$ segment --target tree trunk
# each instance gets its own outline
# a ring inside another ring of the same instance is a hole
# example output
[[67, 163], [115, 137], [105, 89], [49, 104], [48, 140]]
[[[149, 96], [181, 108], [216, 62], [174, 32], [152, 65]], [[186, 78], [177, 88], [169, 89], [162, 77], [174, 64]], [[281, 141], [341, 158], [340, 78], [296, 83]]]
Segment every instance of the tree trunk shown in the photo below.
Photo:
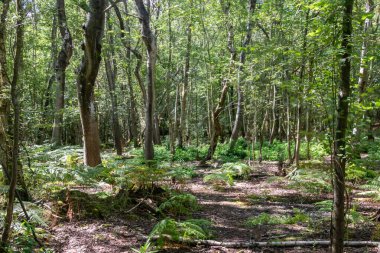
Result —
[[62, 145], [62, 132], [63, 116], [64, 102], [65, 80], [65, 71], [69, 63], [72, 53], [73, 49], [72, 40], [71, 34], [67, 26], [67, 23], [65, 9], [65, 0], [57, 0], [56, 4], [58, 20], [58, 24], [61, 37], [63, 43], [56, 62], [55, 64], [55, 68], [57, 84], [56, 93], [55, 112], [53, 128], [52, 135], [52, 143], [54, 146], [58, 146]]
[[[22, 56], [24, 33], [24, 13], [21, 0], [16, 0], [16, 9], [18, 17], [16, 24], [16, 43], [15, 47], [16, 49], [13, 66], [13, 76], [11, 84], [11, 98], [13, 109], [13, 141], [10, 161], [11, 163], [10, 174], [7, 170], [4, 176], [10, 175], [10, 183], [8, 193], [8, 199], [1, 242], [3, 246], [7, 244], [9, 237], [13, 216], [14, 197], [15, 199], [17, 181], [19, 174], [18, 165], [19, 167], [19, 146], [20, 124], [20, 107], [18, 95], [18, 82], [20, 74], [20, 70], [22, 65]], [[9, 2], [5, 2], [3, 6], [3, 14], [7, 15], [7, 10]], [[1, 35], [5, 35], [5, 30], [0, 30]], [[0, 64], [2, 69], [5, 65]], [[10, 169], [5, 166], [5, 170]], [[3, 15], [0, 20], [3, 21]], [[0, 38], [1, 41], [4, 38]]]
[[[366, 59], [368, 48], [369, 39], [368, 37], [369, 33], [369, 29], [372, 25], [372, 21], [370, 17], [365, 19], [364, 29], [364, 33], [361, 51], [360, 65], [359, 78], [358, 82], [359, 86], [359, 92], [362, 94], [365, 90], [368, 84], [369, 75], [368, 72], [368, 60]], [[375, 7], [374, 2], [373, 0], [366, 0], [366, 13], [369, 14], [373, 12]]]
[[90, 0], [89, 7], [91, 11], [87, 15], [87, 20], [85, 25], [83, 26], [85, 38], [81, 48], [84, 50], [84, 55], [78, 72], [77, 83], [78, 96], [83, 135], [84, 151], [84, 163], [89, 166], [96, 166], [101, 163], [100, 150], [100, 144], [98, 124], [96, 116], [94, 96], [94, 87], [100, 64], [101, 58], [101, 42], [104, 30], [105, 16], [104, 10], [106, 1], [104, 0]]
[[153, 133], [154, 135], [154, 124], [153, 120], [154, 116], [154, 103], [155, 99], [154, 94], [155, 70], [156, 57], [157, 51], [156, 43], [154, 34], [152, 32], [150, 25], [150, 19], [149, 14], [144, 5], [143, 0], [135, 0], [136, 5], [138, 14], [140, 19], [141, 27], [141, 32], [142, 38], [146, 46], [147, 50], [147, 87], [146, 91], [145, 112], [145, 121], [146, 125], [145, 127], [144, 150], [144, 156], [146, 160], [153, 160], [154, 158]]
[[[43, 104], [41, 122], [42, 122], [38, 130], [36, 143], [40, 145], [42, 144], [45, 138], [45, 130], [46, 126], [44, 126], [45, 123], [48, 119], [49, 111], [49, 107], [52, 101], [51, 92], [52, 87], [55, 79], [55, 73], [54, 66], [56, 62], [57, 54], [57, 45], [56, 41], [57, 31], [57, 15], [54, 15], [53, 18], [51, 36], [51, 62], [49, 65], [49, 70], [46, 91], [45, 89], [44, 96], [44, 100]], [[50, 74], [50, 72], [51, 71], [54, 73]]]
[[274, 140], [276, 137], [276, 128], [278, 124], [278, 116], [276, 110], [276, 86], [274, 83], [273, 88], [273, 92], [272, 109], [272, 127], [271, 127], [269, 143], [272, 144]]
[[183, 143], [185, 139], [186, 133], [186, 128], [187, 106], [187, 98], [189, 83], [190, 62], [191, 50], [192, 31], [191, 25], [192, 27], [191, 21], [188, 25], [186, 33], [187, 33], [187, 43], [185, 59], [184, 76], [181, 98], [181, 110], [180, 125], [178, 137], [178, 146], [179, 148], [183, 148]]
[[111, 103], [112, 128], [113, 132], [114, 146], [118, 155], [122, 155], [122, 137], [119, 120], [118, 107], [116, 91], [117, 67], [113, 45], [114, 45], [114, 40], [112, 32], [112, 25], [109, 20], [109, 15], [108, 13], [107, 18], [108, 31], [110, 31], [108, 38], [109, 40], [109, 44], [110, 50], [105, 55], [105, 65], [106, 73], [108, 84]]
[[220, 115], [224, 108], [229, 89], [229, 81], [233, 66], [235, 61], [236, 55], [236, 51], [234, 45], [234, 32], [232, 22], [229, 21], [230, 15], [230, 2], [221, 1], [221, 6], [225, 16], [228, 35], [227, 40], [227, 47], [230, 53], [230, 62], [228, 67], [229, 71], [228, 76], [224, 77], [222, 84], [222, 89], [220, 95], [219, 101], [214, 111], [213, 111], [211, 120], [212, 122], [210, 144], [207, 155], [202, 161], [203, 163], [213, 158], [218, 142], [218, 140], [222, 133], [222, 128], [219, 119]]
[[345, 176], [346, 154], [345, 145], [346, 147], [346, 134], [348, 114], [349, 105], [350, 87], [351, 56], [352, 46], [351, 42], [352, 30], [352, 20], [353, 0], [345, 0], [343, 6], [342, 39], [340, 61], [340, 75], [341, 79], [339, 86], [337, 112], [337, 121], [335, 134], [333, 159], [334, 175], [333, 180], [334, 196], [334, 200], [332, 218], [332, 234], [331, 241], [333, 253], [343, 253], [343, 243], [345, 228], [345, 215], [344, 211], [345, 207]]
[[233, 129], [231, 134], [230, 141], [230, 145], [228, 149], [233, 150], [235, 146], [237, 140], [242, 126], [243, 108], [244, 94], [243, 96], [242, 85], [243, 66], [246, 59], [246, 51], [245, 49], [249, 44], [251, 40], [253, 23], [252, 18], [256, 5], [256, 0], [249, 0], [247, 25], [246, 34], [244, 41], [242, 45], [243, 50], [241, 51], [240, 56], [238, 71], [237, 90], [238, 99], [237, 104], [236, 115]]
[[[127, 19], [125, 24], [120, 11], [118, 7], [114, 1], [110, 1], [114, 9], [119, 22], [120, 30], [120, 37], [124, 46], [126, 49], [126, 56], [128, 63], [131, 63], [131, 52], [135, 55], [138, 61], [135, 70], [135, 75], [137, 79], [140, 86], [143, 85], [141, 80], [140, 73], [140, 68], [142, 64], [142, 57], [137, 50], [131, 49], [131, 43], [130, 28], [129, 19]], [[130, 137], [133, 142], [135, 148], [139, 147], [138, 136], [138, 127], [139, 129], [138, 119], [137, 104], [136, 99], [134, 93], [132, 81], [132, 73], [131, 64], [127, 64], [127, 80], [130, 98], [130, 131], [131, 135]], [[127, 1], [126, 0], [124, 3], [124, 9], [127, 16], [129, 12]], [[125, 33], [129, 34], [128, 35], [128, 39], [125, 38]], [[145, 96], [143, 93], [143, 98], [145, 101]]]
[[[370, 40], [368, 39], [370, 31], [369, 30], [372, 26], [372, 22], [371, 18], [366, 18], [364, 26], [364, 33], [361, 51], [360, 62], [359, 78], [358, 82], [359, 88], [359, 102], [362, 102], [362, 97], [368, 85], [369, 77], [368, 65], [369, 63], [367, 58], [368, 45]], [[375, 7], [373, 0], [366, 0], [366, 13], [368, 14], [373, 12]], [[373, 136], [371, 127], [365, 127], [367, 132], [368, 140], [373, 139]], [[370, 118], [369, 111], [365, 111], [363, 116], [364, 122], [368, 118]], [[359, 138], [362, 132], [359, 127], [357, 134]], [[369, 124], [365, 124], [366, 126]]]
[[307, 10], [306, 15], [305, 22], [305, 26], [303, 34], [302, 54], [302, 58], [300, 74], [300, 84], [298, 85], [297, 104], [297, 111], [296, 134], [296, 140], [294, 154], [294, 160], [298, 169], [299, 165], [300, 157], [301, 135], [301, 120], [303, 108], [303, 98], [304, 86], [306, 66], [307, 41], [308, 28], [309, 18], [309, 10]]
[[[10, 154], [9, 146], [8, 129], [10, 106], [10, 96], [9, 92], [11, 84], [7, 70], [7, 61], [6, 48], [7, 34], [6, 23], [9, 8], [9, 4], [10, 0], [5, 0], [2, 4], [0, 20], [0, 102], [0, 121], [1, 125], [0, 130], [0, 158], [3, 171], [8, 168], [9, 160], [9, 152]], [[4, 176], [7, 173], [4, 171]]]
[[291, 131], [290, 114], [290, 100], [289, 93], [290, 92], [286, 91], [286, 109], [287, 127], [286, 131], [287, 143], [287, 148], [288, 160], [289, 164], [292, 164], [293, 162], [291, 148]]

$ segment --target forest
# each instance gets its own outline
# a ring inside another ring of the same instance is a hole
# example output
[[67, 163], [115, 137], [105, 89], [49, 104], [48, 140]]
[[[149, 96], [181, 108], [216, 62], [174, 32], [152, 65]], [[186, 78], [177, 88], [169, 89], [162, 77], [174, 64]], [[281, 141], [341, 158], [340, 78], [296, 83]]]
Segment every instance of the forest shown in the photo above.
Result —
[[0, 252], [89, 252], [190, 253], [307, 252], [380, 252], [380, 0], [0, 0]]

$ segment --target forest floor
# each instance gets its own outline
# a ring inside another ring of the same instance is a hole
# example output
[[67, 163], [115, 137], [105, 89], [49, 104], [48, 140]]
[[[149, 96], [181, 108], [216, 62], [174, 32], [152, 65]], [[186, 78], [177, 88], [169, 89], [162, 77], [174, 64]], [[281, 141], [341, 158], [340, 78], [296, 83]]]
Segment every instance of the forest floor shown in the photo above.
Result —
[[[255, 171], [248, 180], [236, 180], [233, 186], [222, 188], [218, 188], [203, 182], [203, 176], [213, 172], [216, 168], [210, 167], [196, 168], [197, 176], [184, 184], [175, 184], [171, 186], [195, 195], [199, 201], [200, 207], [191, 217], [195, 218], [209, 219], [212, 223], [213, 240], [224, 242], [231, 242], [309, 240], [329, 240], [330, 212], [322, 209], [314, 203], [331, 199], [333, 194], [323, 192], [309, 193], [302, 187], [290, 186], [292, 182], [287, 178], [275, 176], [278, 170], [277, 163], [264, 162], [260, 164], [255, 164]], [[153, 226], [158, 222], [158, 218], [146, 212], [140, 205], [129, 214], [113, 216], [102, 219], [84, 219], [68, 222], [61, 222], [51, 229], [52, 236], [48, 244], [56, 252], [99, 252], [133, 252], [132, 248], [138, 249], [145, 241]], [[368, 218], [380, 209], [380, 203], [375, 202], [370, 199], [359, 196], [360, 190], [354, 188], [351, 202], [355, 209], [353, 215], [357, 214], [357, 218], [348, 227], [348, 240], [376, 240], [377, 226]], [[237, 249], [221, 247], [188, 246], [172, 243], [159, 252], [295, 252], [328, 252], [328, 248], [322, 247], [260, 248], [250, 249]], [[296, 212], [307, 214], [308, 222], [297, 222], [293, 224], [278, 224], [274, 225], [262, 224], [252, 227], [246, 225], [247, 219], [265, 213], [273, 217], [279, 215], [292, 217]], [[378, 248], [346, 248], [346, 252], [378, 252]], [[364, 221], [359, 221], [358, 217], [365, 217]]]

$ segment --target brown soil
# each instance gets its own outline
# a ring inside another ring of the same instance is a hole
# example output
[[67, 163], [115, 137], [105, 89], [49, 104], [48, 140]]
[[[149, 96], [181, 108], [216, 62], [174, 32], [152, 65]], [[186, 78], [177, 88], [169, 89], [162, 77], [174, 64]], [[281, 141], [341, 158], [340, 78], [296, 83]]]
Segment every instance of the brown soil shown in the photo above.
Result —
[[[332, 198], [331, 194], [309, 194], [287, 187], [288, 180], [284, 178], [279, 179], [273, 178], [277, 170], [277, 164], [267, 163], [260, 165], [255, 165], [256, 171], [250, 180], [236, 180], [234, 186], [224, 188], [224, 190], [215, 190], [211, 185], [204, 183], [202, 179], [204, 175], [212, 172], [213, 168], [201, 168], [197, 169], [198, 177], [184, 185], [174, 185], [173, 187], [180, 188], [184, 191], [192, 193], [198, 198], [201, 208], [193, 214], [193, 218], [201, 218], [211, 220], [214, 240], [220, 241], [237, 242], [285, 240], [329, 240], [329, 213], [319, 211], [313, 203]], [[115, 252], [133, 252], [131, 248], [138, 248], [145, 243], [144, 239], [157, 221], [157, 217], [150, 214], [142, 207], [137, 207], [133, 213], [97, 220], [86, 220], [67, 222], [62, 223], [51, 229], [52, 237], [48, 243], [57, 252], [84, 252], [110, 253]], [[289, 225], [263, 225], [252, 228], [246, 226], [245, 221], [250, 217], [265, 212], [271, 214], [292, 214], [294, 208], [300, 209], [311, 217], [312, 222], [308, 224], [301, 223]], [[298, 247], [288, 248], [234, 249], [229, 249], [222, 247], [188, 247], [184, 245], [178, 245], [174, 244], [160, 252], [238, 252], [242, 253], [249, 252], [329, 252], [327, 248], [302, 248]], [[348, 227], [350, 240], [371, 240], [374, 228], [373, 222], [364, 222]], [[367, 217], [373, 214], [380, 208], [380, 204], [372, 202], [368, 199], [357, 199], [353, 199], [359, 206], [359, 211]], [[377, 248], [347, 248], [345, 252], [378, 252]]]

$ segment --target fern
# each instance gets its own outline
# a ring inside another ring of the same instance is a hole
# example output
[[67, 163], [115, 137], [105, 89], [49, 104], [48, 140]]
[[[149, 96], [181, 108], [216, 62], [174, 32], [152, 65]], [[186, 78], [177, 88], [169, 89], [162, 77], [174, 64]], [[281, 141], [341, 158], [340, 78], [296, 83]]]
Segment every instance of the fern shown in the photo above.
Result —
[[306, 223], [310, 221], [310, 220], [309, 216], [300, 210], [296, 208], [293, 209], [294, 214], [292, 215], [271, 215], [267, 213], [261, 213], [260, 215], [248, 218], [249, 219], [245, 222], [247, 226], [253, 227], [261, 225], [272, 225], [287, 224]]
[[204, 176], [203, 181], [206, 183], [210, 183], [214, 186], [216, 187], [221, 186], [233, 186], [234, 184], [234, 180], [231, 174], [225, 173], [213, 173], [215, 174], [211, 174]]
[[158, 209], [160, 213], [169, 213], [175, 215], [187, 215], [198, 208], [198, 203], [197, 199], [194, 195], [190, 194], [178, 194], [173, 196], [166, 201], [161, 204]]
[[292, 182], [287, 186], [290, 188], [294, 188], [301, 189], [307, 192], [314, 193], [330, 193], [332, 190], [331, 183], [331, 179], [330, 175], [326, 172], [318, 170], [304, 169], [298, 169], [289, 176], [289, 178]]
[[333, 204], [332, 200], [322, 200], [324, 201], [320, 201], [313, 204], [320, 209], [318, 210], [321, 211], [330, 212], [332, 209]]
[[170, 179], [175, 180], [178, 182], [183, 183], [187, 180], [189, 180], [195, 177], [197, 174], [195, 173], [193, 168], [181, 167], [180, 168], [176, 168], [168, 172], [167, 175]]
[[238, 163], [225, 163], [222, 167], [222, 172], [230, 175], [235, 178], [239, 178], [248, 179], [250, 175], [252, 172], [252, 168], [246, 164], [237, 162]]
[[181, 238], [186, 239], [208, 239], [211, 235], [209, 228], [211, 224], [209, 221], [205, 220], [192, 219], [181, 222], [176, 221], [170, 218], [166, 218], [155, 225], [149, 236], [149, 240], [150, 239], [155, 236], [158, 236], [157, 243], [161, 248], [165, 242], [165, 238], [170, 237], [171, 240], [177, 241]]

